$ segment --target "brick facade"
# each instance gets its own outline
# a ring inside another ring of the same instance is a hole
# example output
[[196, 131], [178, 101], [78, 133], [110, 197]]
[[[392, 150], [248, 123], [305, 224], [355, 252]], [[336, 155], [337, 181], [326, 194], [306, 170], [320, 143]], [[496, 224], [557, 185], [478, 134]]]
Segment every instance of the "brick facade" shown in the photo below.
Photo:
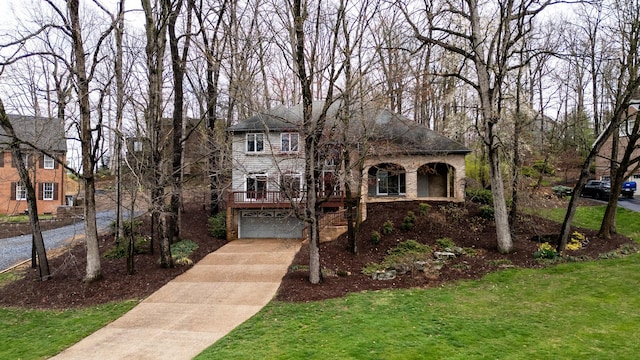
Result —
[[[64, 163], [65, 158], [64, 154], [57, 154], [58, 161], [50, 162], [45, 163], [43, 154], [35, 152], [25, 152], [25, 156], [29, 158], [26, 164], [36, 192], [38, 212], [40, 214], [50, 213], [55, 214], [58, 206], [64, 205], [65, 197], [65, 169], [59, 162]], [[0, 151], [0, 214], [9, 215], [23, 214], [27, 209], [27, 201], [19, 199], [21, 194], [16, 194], [16, 188], [19, 189], [20, 177], [13, 163], [12, 154], [8, 151]], [[50, 166], [54, 168], [49, 169]]]

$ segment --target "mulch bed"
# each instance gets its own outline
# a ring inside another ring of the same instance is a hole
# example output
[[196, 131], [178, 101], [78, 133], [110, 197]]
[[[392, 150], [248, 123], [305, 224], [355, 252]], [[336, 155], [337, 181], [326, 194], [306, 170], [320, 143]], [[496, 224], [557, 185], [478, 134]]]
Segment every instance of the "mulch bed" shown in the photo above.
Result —
[[[354, 255], [347, 251], [347, 239], [344, 235], [334, 241], [321, 244], [320, 256], [325, 275], [321, 284], [313, 285], [307, 281], [308, 271], [303, 270], [308, 263], [308, 247], [304, 245], [295, 258], [289, 273], [284, 277], [276, 298], [282, 301], [308, 301], [339, 297], [352, 292], [393, 288], [430, 287], [461, 279], [475, 279], [508, 266], [534, 268], [543, 266], [532, 257], [540, 243], [532, 240], [536, 235], [557, 234], [560, 228], [559, 224], [530, 215], [522, 215], [514, 227], [514, 252], [503, 255], [497, 252], [495, 228], [492, 221], [484, 220], [478, 216], [478, 206], [472, 203], [457, 205], [432, 203], [428, 215], [418, 217], [412, 230], [402, 231], [399, 226], [409, 210], [418, 214], [418, 202], [369, 204], [368, 219], [359, 227], [359, 254]], [[103, 279], [90, 284], [82, 282], [85, 270], [85, 246], [77, 242], [71, 246], [50, 255], [50, 267], [54, 276], [46, 282], [38, 281], [37, 271], [26, 266], [13, 271], [24, 277], [2, 287], [0, 293], [0, 305], [34, 308], [73, 308], [124, 300], [145, 298], [175, 277], [189, 269], [190, 265], [179, 266], [169, 269], [160, 268], [157, 249], [155, 254], [140, 254], [135, 257], [135, 275], [126, 274], [126, 259], [109, 260], [103, 257], [101, 264]], [[436, 277], [418, 272], [401, 275], [392, 280], [374, 280], [360, 272], [367, 263], [380, 262], [389, 250], [402, 241], [412, 239], [435, 247], [436, 239], [450, 237], [457, 246], [475, 249], [476, 256], [464, 255], [448, 262]], [[182, 238], [196, 242], [200, 246], [190, 257], [195, 262], [225, 244], [227, 240], [212, 238], [207, 231], [207, 213], [200, 204], [185, 205]], [[629, 238], [618, 235], [607, 241], [597, 238], [595, 231], [577, 229], [589, 239], [588, 246], [570, 255], [593, 258], [616, 249], [625, 244], [634, 244]], [[375, 244], [370, 240], [372, 231], [380, 231], [382, 224], [389, 219], [396, 225], [391, 235], [383, 235], [379, 243]], [[115, 245], [113, 236], [100, 236], [100, 249], [103, 253]], [[141, 229], [148, 231], [148, 218]]]

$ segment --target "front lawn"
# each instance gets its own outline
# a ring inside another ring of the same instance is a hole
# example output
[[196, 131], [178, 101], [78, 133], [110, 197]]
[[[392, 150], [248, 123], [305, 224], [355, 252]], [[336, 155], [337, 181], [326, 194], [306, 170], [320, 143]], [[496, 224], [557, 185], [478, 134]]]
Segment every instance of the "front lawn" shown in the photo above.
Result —
[[[108, 304], [80, 309], [66, 310], [41, 310], [6, 308], [0, 307], [0, 359], [45, 359], [56, 354], [121, 316], [136, 305], [138, 301], [127, 301], [125, 302]], [[87, 358], [91, 358], [91, 354], [87, 354]]]
[[640, 306], [637, 290], [640, 280], [638, 269], [640, 255], [635, 254], [622, 259], [563, 264], [542, 270], [512, 269], [491, 274], [478, 281], [467, 281], [438, 288], [382, 291], [353, 294], [341, 299], [299, 304], [273, 302], [255, 316], [201, 354], [198, 359], [482, 359], [634, 359], [640, 351], [640, 314], [637, 310]]

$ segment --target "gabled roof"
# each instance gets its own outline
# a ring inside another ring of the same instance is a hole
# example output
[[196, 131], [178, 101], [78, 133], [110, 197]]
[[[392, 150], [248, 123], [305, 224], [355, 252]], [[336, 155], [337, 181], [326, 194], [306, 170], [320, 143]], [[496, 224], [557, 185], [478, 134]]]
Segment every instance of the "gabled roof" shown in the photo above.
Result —
[[[450, 153], [458, 153], [465, 154], [471, 151], [463, 145], [400, 115], [385, 109], [370, 108], [365, 110], [366, 114], [362, 115], [363, 121], [352, 122], [351, 132], [365, 134], [369, 141], [373, 146], [374, 152], [380, 154], [398, 153], [421, 154]], [[281, 106], [263, 113], [257, 114], [228, 128], [228, 131], [237, 133], [254, 132], [275, 132], [298, 131], [302, 121], [302, 107], [300, 104], [290, 108]], [[340, 107], [340, 103], [333, 103], [327, 111], [327, 122], [329, 127], [338, 125], [337, 114]], [[317, 118], [323, 106], [323, 102], [314, 102], [312, 109], [312, 117]]]
[[[30, 143], [39, 149], [56, 152], [67, 152], [67, 147], [64, 126], [60, 120], [52, 118], [7, 114], [10, 121], [18, 138], [22, 141]], [[0, 126], [0, 149], [6, 149], [12, 140]], [[22, 144], [21, 148], [29, 148], [29, 145]]]

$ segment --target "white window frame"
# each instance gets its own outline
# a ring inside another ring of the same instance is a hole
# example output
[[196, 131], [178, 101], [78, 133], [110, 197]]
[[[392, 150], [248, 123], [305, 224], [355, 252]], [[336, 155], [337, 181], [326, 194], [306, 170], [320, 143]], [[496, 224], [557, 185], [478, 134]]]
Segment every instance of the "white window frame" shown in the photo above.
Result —
[[299, 152], [299, 133], [281, 133], [281, 151], [284, 153], [295, 153]]
[[51, 157], [47, 155], [44, 155], [43, 164], [43, 168], [46, 169], [54, 169], [55, 167], [55, 160]]
[[18, 201], [26, 201], [27, 199], [27, 191], [26, 186], [19, 182], [20, 183], [16, 183], [15, 188], [15, 199]]
[[[245, 181], [245, 201], [254, 201], [263, 200], [267, 198], [268, 194], [268, 175], [264, 173], [248, 174]], [[249, 186], [250, 181], [255, 181], [256, 187], [255, 189], [250, 189]], [[258, 184], [264, 182], [264, 189], [259, 188]]]
[[[398, 185], [398, 194], [393, 194], [393, 196], [401, 196], [406, 195], [406, 173], [402, 172], [397, 173], [393, 174], [389, 171], [385, 169], [380, 169], [376, 174], [376, 178], [377, 182], [376, 187], [376, 195], [385, 196], [389, 196], [389, 178], [393, 177], [397, 177]], [[400, 193], [401, 186], [401, 182], [404, 178], [404, 185], [405, 191]], [[381, 187], [384, 187], [388, 192], [381, 192]], [[386, 174], [383, 176], [381, 175]]]
[[263, 153], [265, 146], [265, 133], [247, 133], [246, 136], [245, 147], [246, 153]]
[[45, 200], [54, 200], [54, 187], [55, 189], [54, 183], [50, 183], [48, 182], [42, 184], [42, 199]]

